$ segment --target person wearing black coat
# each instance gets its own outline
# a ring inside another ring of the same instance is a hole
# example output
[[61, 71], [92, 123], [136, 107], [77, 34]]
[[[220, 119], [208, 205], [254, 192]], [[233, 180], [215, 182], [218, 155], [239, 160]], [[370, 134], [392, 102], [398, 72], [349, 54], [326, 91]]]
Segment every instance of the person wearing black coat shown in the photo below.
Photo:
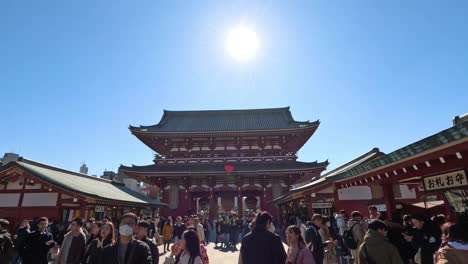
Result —
[[413, 215], [412, 218], [412, 222], [414, 226], [415, 230], [414, 235], [404, 235], [405, 239], [410, 242], [417, 253], [414, 257], [415, 261], [417, 258], [421, 264], [432, 264], [434, 260], [433, 259], [433, 255], [439, 248], [441, 244], [441, 232], [439, 228], [429, 219], [422, 215]]
[[159, 251], [156, 242], [152, 239], [147, 237], [146, 235], [150, 227], [149, 223], [144, 221], [140, 221], [137, 226], [137, 228], [135, 232], [135, 237], [139, 240], [145, 243], [149, 246], [151, 253], [153, 264], [158, 264], [159, 262]]
[[392, 243], [397, 249], [403, 261], [403, 263], [408, 264], [410, 260], [414, 254], [412, 254], [412, 248], [410, 243], [405, 240], [403, 234], [405, 230], [402, 224], [403, 220], [398, 213], [393, 213], [390, 221], [385, 221], [387, 229], [387, 237], [390, 243]]
[[182, 218], [179, 216], [176, 217], [176, 222], [173, 226], [173, 236], [175, 240], [174, 243], [177, 243], [181, 238], [183, 233], [186, 229], [186, 227], [184, 223], [182, 223]]
[[231, 220], [230, 233], [230, 242], [231, 246], [236, 247], [237, 243], [238, 243], [238, 239], [240, 227], [240, 222], [238, 218], [236, 217]]
[[104, 248], [112, 244], [112, 239], [109, 237], [102, 241], [102, 247], [101, 249], [98, 245], [100, 242], [100, 238], [97, 238], [92, 241], [88, 246], [86, 250], [86, 252], [83, 258], [83, 263], [86, 264], [97, 264], [103, 261], [101, 259], [102, 253]]
[[150, 238], [154, 237], [154, 235], [156, 231], [155, 227], [154, 222], [151, 218], [147, 218], [147, 222], [148, 222], [150, 226], [149, 226], [147, 234], [147, 237], [151, 237]]
[[305, 241], [311, 249], [314, 259], [317, 264], [322, 264], [324, 257], [324, 250], [328, 244], [323, 242], [322, 238], [319, 232], [320, 228], [319, 226], [322, 224], [323, 219], [322, 215], [318, 214], [314, 214], [312, 217], [312, 222], [308, 222], [306, 225]]
[[216, 236], [215, 243], [215, 247], [218, 247], [218, 243], [221, 241], [222, 244], [222, 234], [221, 227], [224, 223], [221, 217], [219, 217], [218, 220], [215, 221], [215, 228]]
[[153, 264], [151, 252], [149, 247], [146, 243], [134, 238], [133, 234], [135, 229], [136, 229], [138, 218], [134, 213], [126, 213], [121, 218], [119, 228], [119, 234], [120, 236], [117, 242], [104, 248], [102, 255], [102, 264]]
[[18, 254], [16, 263], [24, 255], [23, 250], [20, 246], [20, 245], [24, 245], [24, 242], [27, 236], [30, 232], [30, 230], [29, 221], [25, 219], [21, 223], [16, 230], [14, 238], [14, 244]]
[[83, 264], [97, 264], [102, 262], [102, 255], [104, 248], [105, 248], [115, 242], [115, 233], [114, 226], [112, 222], [107, 222], [101, 226], [100, 232], [97, 238], [93, 240], [87, 248], [85, 254], [83, 258]]
[[101, 226], [102, 228], [102, 222], [98, 221], [91, 224], [91, 228], [90, 233], [87, 239], [86, 244], [87, 247], [97, 238], [99, 237]]
[[273, 230], [269, 227], [272, 225], [272, 217], [268, 212], [263, 212], [256, 215], [255, 224], [251, 232], [246, 235], [242, 240], [241, 249], [240, 247], [239, 263], [246, 264], [284, 264], [287, 257], [284, 247], [279, 236], [268, 230]]
[[47, 258], [49, 250], [57, 244], [53, 241], [53, 237], [51, 233], [47, 231], [48, 219], [44, 217], [37, 219], [37, 229], [33, 232], [29, 233], [22, 244], [20, 245], [21, 249], [24, 254], [21, 256], [23, 264], [47, 264], [48, 260]]
[[229, 218], [224, 222], [222, 223], [221, 228], [222, 237], [222, 242], [221, 247], [228, 247], [230, 239], [230, 222]]
[[150, 249], [146, 243], [136, 239], [132, 239], [127, 245], [127, 247], [124, 260], [125, 259], [124, 263], [119, 262], [119, 249], [122, 245], [118, 242], [104, 248], [102, 256], [102, 264], [117, 264], [115, 263], [123, 264], [153, 264]]
[[15, 256], [15, 253], [14, 244], [8, 231], [9, 221], [5, 219], [0, 219], [0, 263], [12, 263], [13, 260]]

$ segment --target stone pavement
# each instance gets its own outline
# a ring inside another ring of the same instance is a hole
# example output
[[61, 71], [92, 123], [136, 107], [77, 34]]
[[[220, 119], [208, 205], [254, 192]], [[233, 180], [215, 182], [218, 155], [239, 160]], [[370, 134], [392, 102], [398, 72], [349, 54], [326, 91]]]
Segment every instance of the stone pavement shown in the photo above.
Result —
[[[214, 243], [209, 243], [206, 248], [207, 248], [208, 256], [209, 256], [210, 264], [237, 264], [239, 255], [240, 244], [238, 244], [237, 249], [239, 250], [234, 250], [234, 248], [226, 249], [215, 249], [214, 247]], [[164, 261], [166, 254], [168, 257], [169, 253], [168, 251], [168, 253], [161, 255], [160, 258], [159, 263], [162, 264]], [[163, 253], [162, 246], [161, 246], [157, 248], [159, 248], [160, 253]]]

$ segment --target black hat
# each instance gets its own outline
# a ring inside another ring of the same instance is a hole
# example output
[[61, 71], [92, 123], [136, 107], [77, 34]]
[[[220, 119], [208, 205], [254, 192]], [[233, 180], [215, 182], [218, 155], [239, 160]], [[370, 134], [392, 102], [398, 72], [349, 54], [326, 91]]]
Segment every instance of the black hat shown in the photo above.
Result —
[[83, 226], [83, 219], [79, 217], [77, 217], [72, 220], [77, 223], [79, 226]]
[[138, 222], [137, 226], [140, 227], [147, 228], [147, 230], [150, 226], [151, 225], [147, 222], [145, 221], [142, 221]]

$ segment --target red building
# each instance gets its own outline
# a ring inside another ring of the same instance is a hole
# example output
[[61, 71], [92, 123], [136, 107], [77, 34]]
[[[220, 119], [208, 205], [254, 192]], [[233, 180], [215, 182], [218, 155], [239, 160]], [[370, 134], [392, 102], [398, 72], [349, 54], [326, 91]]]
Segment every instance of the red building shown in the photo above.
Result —
[[129, 127], [132, 134], [157, 153], [153, 164], [145, 166], [121, 166], [120, 170], [128, 176], [159, 187], [161, 200], [170, 206], [163, 210], [163, 214], [182, 215], [203, 211], [208, 213], [213, 217], [219, 213], [235, 211], [242, 212], [259, 209], [276, 212], [276, 208], [268, 205], [267, 202], [286, 193], [295, 184], [306, 182], [318, 177], [326, 168], [329, 162], [297, 162], [297, 152], [315, 132], [319, 125], [319, 121], [311, 122], [294, 121], [289, 108], [242, 110], [190, 111], [165, 111], [159, 123], [151, 126]]
[[468, 183], [467, 179], [468, 157], [468, 119], [459, 120], [451, 127], [387, 154], [380, 152], [377, 148], [371, 151], [305, 185], [291, 189], [287, 194], [272, 201], [271, 204], [279, 207], [284, 215], [297, 214], [301, 204], [305, 201], [310, 201], [307, 214], [314, 212], [329, 214], [344, 208], [347, 212], [358, 210], [366, 214], [369, 205], [374, 205], [382, 212], [390, 216], [392, 212], [398, 211], [405, 213], [425, 212], [431, 214], [442, 213], [450, 215], [468, 210]]
[[156, 208], [167, 206], [158, 200], [151, 199], [142, 194], [138, 193], [127, 188], [121, 183], [90, 176], [83, 174], [66, 170], [30, 160], [21, 157], [16, 161], [12, 161], [0, 167], [0, 218], [5, 218], [9, 220], [13, 228], [23, 219], [30, 219], [45, 216], [60, 222], [69, 221], [74, 217], [93, 218], [100, 220], [106, 217], [116, 218], [125, 212], [131, 211], [141, 215], [145, 210], [148, 215]]

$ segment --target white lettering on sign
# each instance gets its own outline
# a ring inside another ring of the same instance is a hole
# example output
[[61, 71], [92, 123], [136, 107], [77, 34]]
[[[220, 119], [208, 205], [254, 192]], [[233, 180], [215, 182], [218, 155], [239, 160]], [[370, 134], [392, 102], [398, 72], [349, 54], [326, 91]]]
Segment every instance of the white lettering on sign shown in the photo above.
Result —
[[104, 212], [105, 211], [105, 207], [103, 206], [95, 206], [95, 210], [93, 211], [98, 212]]
[[464, 170], [459, 170], [457, 171], [451, 172], [433, 176], [423, 178], [424, 187], [426, 191], [430, 191], [448, 189], [459, 187], [468, 186], [468, 180], [466, 174]]
[[312, 203], [312, 208], [331, 208], [332, 206], [332, 204], [330, 203]]

